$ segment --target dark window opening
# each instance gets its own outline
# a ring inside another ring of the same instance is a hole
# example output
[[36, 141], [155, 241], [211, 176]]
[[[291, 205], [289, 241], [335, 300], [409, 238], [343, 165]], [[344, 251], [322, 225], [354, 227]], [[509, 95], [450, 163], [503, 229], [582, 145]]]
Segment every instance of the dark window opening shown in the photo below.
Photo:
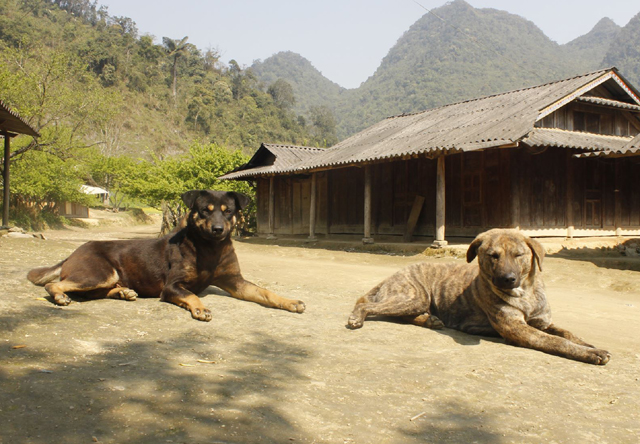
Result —
[[579, 112], [575, 111], [573, 115], [574, 125], [574, 131], [581, 131], [593, 133], [600, 133], [600, 115], [592, 113]]

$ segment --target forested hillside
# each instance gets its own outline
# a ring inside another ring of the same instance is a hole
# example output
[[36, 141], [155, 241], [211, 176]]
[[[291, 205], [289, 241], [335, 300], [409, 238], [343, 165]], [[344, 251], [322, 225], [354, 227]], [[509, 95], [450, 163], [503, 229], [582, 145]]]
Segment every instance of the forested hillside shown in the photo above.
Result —
[[561, 47], [565, 54], [564, 63], [573, 63], [572, 71], [579, 73], [597, 70], [607, 65], [603, 61], [614, 41], [620, 32], [621, 28], [608, 18], [602, 18], [594, 27], [590, 32], [571, 41]]
[[630, 20], [630, 21], [618, 34], [608, 50], [603, 63], [606, 66], [615, 66], [619, 68], [626, 79], [630, 81], [636, 88], [640, 88], [640, 12]]
[[347, 90], [327, 79], [305, 58], [295, 53], [288, 51], [276, 53], [261, 63], [255, 63], [251, 68], [257, 77], [265, 84], [272, 84], [279, 79], [287, 79], [291, 84], [295, 97], [294, 109], [298, 113], [309, 116], [311, 109], [315, 106], [330, 106]]
[[228, 66], [221, 63], [216, 51], [200, 49], [189, 43], [188, 36], [157, 36], [163, 43], [158, 45], [151, 36], [139, 36], [135, 23], [130, 18], [109, 16], [107, 9], [89, 0], [0, 0], [0, 75], [2, 98], [45, 135], [40, 143], [48, 143], [48, 134], [53, 122], [68, 129], [67, 146], [97, 144], [103, 152], [147, 156], [151, 153], [167, 155], [183, 152], [191, 140], [217, 143], [236, 148], [254, 149], [263, 141], [315, 145], [324, 143], [312, 127], [290, 111], [290, 103], [277, 101], [267, 90], [269, 85], [261, 85], [251, 73], [232, 61]]
[[335, 122], [331, 113], [309, 121], [290, 110], [294, 100], [290, 84], [280, 79], [272, 85], [259, 82], [253, 74], [233, 61], [224, 66], [214, 50], [202, 50], [189, 43], [188, 36], [161, 36], [161, 44], [149, 35], [140, 36], [134, 22], [130, 18], [109, 16], [107, 9], [90, 0], [0, 0], [0, 99], [18, 113], [41, 134], [40, 138], [18, 137], [12, 142], [11, 163], [12, 219], [22, 225], [40, 226], [50, 216], [55, 218], [63, 201], [91, 203], [91, 199], [80, 192], [80, 184], [98, 185], [110, 191], [114, 208], [134, 199], [142, 204], [160, 207], [178, 217], [181, 192], [191, 188], [233, 188], [251, 194], [251, 189], [243, 183], [219, 183], [217, 177], [247, 161], [247, 156], [263, 142], [320, 146], [335, 143]]
[[57, 201], [86, 199], [78, 191], [81, 182], [103, 186], [121, 196], [126, 194], [159, 207], [165, 201], [176, 203], [185, 187], [218, 187], [216, 176], [238, 165], [263, 142], [319, 146], [328, 146], [390, 115], [418, 111], [458, 101], [533, 85], [609, 66], [617, 66], [632, 84], [640, 86], [640, 13], [622, 28], [605, 17], [588, 33], [562, 46], [552, 41], [531, 22], [519, 16], [493, 9], [475, 9], [463, 0], [455, 0], [424, 15], [402, 35], [375, 72], [359, 88], [347, 90], [325, 78], [308, 60], [293, 52], [281, 52], [246, 69], [232, 60], [224, 65], [215, 50], [198, 48], [189, 42], [188, 36], [142, 36], [130, 18], [112, 16], [94, 0], [0, 0], [0, 99], [21, 114], [42, 136], [35, 140], [19, 136], [11, 146], [13, 203], [24, 208], [50, 208], [54, 214]]
[[[610, 66], [617, 66], [632, 84], [640, 85], [640, 17], [636, 17], [622, 29], [609, 19], [603, 18], [589, 33], [561, 46], [550, 39], [533, 23], [519, 16], [494, 9], [477, 9], [462, 0], [455, 0], [424, 15], [401, 37], [383, 60], [374, 74], [357, 89], [341, 90], [327, 86], [327, 81], [310, 65], [302, 65], [296, 55], [289, 53], [285, 59], [280, 53], [252, 67], [260, 79], [284, 79], [293, 85], [297, 102], [305, 105], [294, 109], [298, 112], [315, 105], [327, 105], [335, 115], [339, 138], [344, 138], [388, 116], [418, 111], [453, 102], [538, 84]], [[291, 76], [287, 61], [299, 67], [295, 76]], [[315, 84], [301, 83], [301, 79], [320, 79]]]

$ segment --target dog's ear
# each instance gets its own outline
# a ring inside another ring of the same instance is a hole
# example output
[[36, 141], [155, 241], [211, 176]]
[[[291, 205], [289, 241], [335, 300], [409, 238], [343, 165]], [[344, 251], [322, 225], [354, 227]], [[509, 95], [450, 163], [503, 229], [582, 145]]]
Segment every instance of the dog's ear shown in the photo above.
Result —
[[467, 262], [469, 263], [471, 262], [476, 258], [478, 249], [482, 243], [483, 241], [482, 237], [480, 235], [474, 239], [470, 245], [467, 251]]
[[192, 208], [194, 204], [197, 197], [204, 193], [206, 193], [206, 191], [202, 190], [192, 190], [182, 194], [181, 198], [185, 205], [190, 209]]
[[526, 244], [531, 250], [533, 254], [535, 260], [540, 271], [542, 271], [542, 263], [545, 256], [545, 252], [544, 248], [541, 243], [534, 239], [526, 238]]
[[242, 193], [234, 192], [227, 192], [228, 195], [232, 196], [235, 200], [238, 206], [238, 210], [242, 210], [246, 208], [249, 204], [251, 200], [250, 197]]

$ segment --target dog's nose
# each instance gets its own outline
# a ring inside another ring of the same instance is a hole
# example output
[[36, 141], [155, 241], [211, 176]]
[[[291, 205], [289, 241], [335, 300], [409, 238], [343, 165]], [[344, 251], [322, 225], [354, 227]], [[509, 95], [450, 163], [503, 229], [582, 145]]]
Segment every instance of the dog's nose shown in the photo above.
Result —
[[503, 288], [514, 288], [516, 283], [517, 278], [515, 274], [516, 273], [508, 273], [498, 278], [498, 285]]
[[212, 231], [213, 233], [218, 235], [222, 233], [225, 227], [217, 225], [219, 226], [214, 226], [212, 227]]

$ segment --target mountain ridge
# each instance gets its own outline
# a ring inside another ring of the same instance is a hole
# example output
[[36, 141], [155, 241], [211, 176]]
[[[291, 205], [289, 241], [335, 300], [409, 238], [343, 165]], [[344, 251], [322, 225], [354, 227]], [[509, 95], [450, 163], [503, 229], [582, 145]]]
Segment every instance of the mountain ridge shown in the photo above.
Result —
[[[308, 61], [306, 79], [319, 78], [319, 82], [302, 84], [299, 77], [285, 75], [287, 71], [280, 53], [251, 66], [259, 80], [268, 82], [280, 78], [292, 84], [297, 103], [292, 109], [303, 116], [311, 106], [322, 104], [330, 108], [336, 117], [338, 138], [342, 139], [388, 116], [411, 112], [416, 112], [444, 104], [556, 80], [614, 65], [631, 75], [627, 76], [632, 83], [640, 83], [640, 53], [634, 48], [640, 48], [640, 14], [622, 28], [605, 16], [587, 33], [561, 46], [548, 37], [532, 22], [520, 16], [493, 8], [475, 8], [463, 0], [456, 0], [435, 9], [419, 18], [398, 40], [381, 61], [375, 72], [357, 88], [345, 89], [327, 79]], [[279, 59], [279, 71], [269, 69], [273, 58]], [[294, 60], [302, 55], [287, 52], [287, 60]], [[338, 88], [325, 88], [326, 81]]]

